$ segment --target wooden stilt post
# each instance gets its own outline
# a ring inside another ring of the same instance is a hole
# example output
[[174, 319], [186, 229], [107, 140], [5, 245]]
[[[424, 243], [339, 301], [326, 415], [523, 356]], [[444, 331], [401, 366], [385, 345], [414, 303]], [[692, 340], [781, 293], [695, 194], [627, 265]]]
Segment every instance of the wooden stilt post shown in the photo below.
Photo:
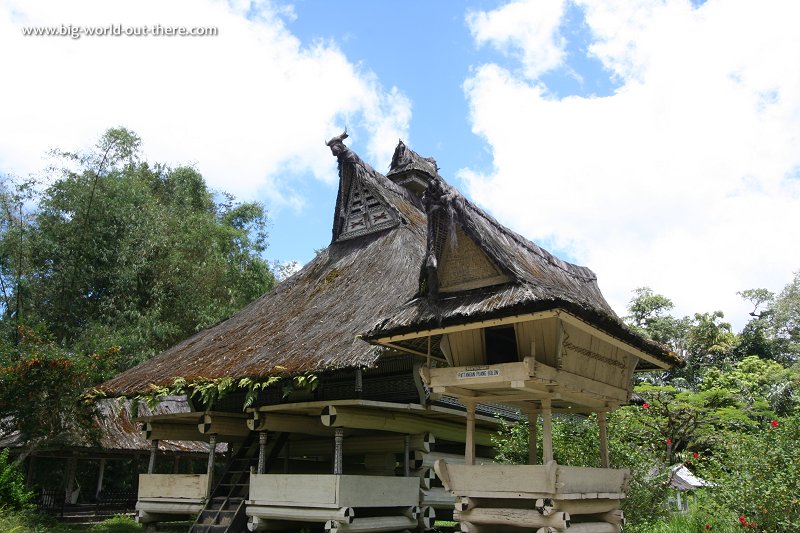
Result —
[[334, 456], [333, 473], [336, 475], [341, 475], [343, 471], [343, 443], [344, 431], [342, 427], [335, 428], [334, 444], [335, 442], [334, 451]]
[[357, 398], [361, 398], [363, 393], [363, 379], [362, 372], [361, 368], [357, 368], [355, 374], [355, 391]]
[[68, 460], [67, 469], [65, 473], [65, 503], [72, 503], [72, 495], [74, 490], [74, 486], [77, 468], [77, 463], [78, 459], [76, 455], [72, 455]]
[[30, 489], [33, 485], [35, 478], [36, 455], [34, 453], [30, 453], [28, 460], [28, 467], [26, 477], [26, 488]]
[[206, 498], [210, 499], [213, 486], [214, 469], [217, 435], [212, 433], [209, 437], [209, 454], [207, 466], [207, 477]]
[[549, 398], [541, 400], [542, 410], [543, 449], [543, 465], [553, 460], [552, 432], [551, 401]]
[[600, 466], [603, 468], [609, 468], [609, 455], [608, 448], [607, 425], [606, 411], [597, 411], [597, 417], [599, 429], [600, 449]]
[[410, 457], [409, 457], [411, 450], [411, 435], [404, 435], [404, 476], [409, 478], [410, 472]]
[[290, 470], [291, 446], [291, 441], [287, 440], [284, 446], [284, 461], [283, 468], [284, 474], [288, 474]]
[[99, 468], [97, 481], [96, 488], [95, 498], [98, 499], [103, 488], [103, 484], [104, 472], [106, 464], [106, 459], [101, 457], [99, 464]]
[[151, 441], [151, 448], [150, 453], [147, 474], [154, 474], [156, 454], [158, 450], [159, 440], [155, 439]]
[[538, 445], [537, 441], [538, 425], [538, 411], [533, 410], [528, 413], [529, 433], [529, 464], [534, 465], [538, 464]]
[[475, 402], [466, 402], [467, 413], [466, 414], [466, 432], [465, 455], [465, 465], [474, 465], [476, 452], [475, 441]]
[[432, 346], [431, 345], [431, 338], [430, 334], [427, 338], [427, 352], [426, 365], [429, 369], [431, 366], [431, 354], [432, 356], [431, 350]]
[[259, 445], [258, 460], [257, 473], [262, 474], [266, 473], [266, 455], [267, 441], [268, 435], [266, 431], [260, 431], [259, 434]]

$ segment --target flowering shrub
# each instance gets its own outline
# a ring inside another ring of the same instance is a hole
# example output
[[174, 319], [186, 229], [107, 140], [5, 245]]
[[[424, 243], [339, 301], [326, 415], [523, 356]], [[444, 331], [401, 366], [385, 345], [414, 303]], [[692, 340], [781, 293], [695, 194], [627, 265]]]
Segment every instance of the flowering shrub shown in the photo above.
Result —
[[710, 491], [713, 506], [717, 509], [730, 509], [738, 513], [740, 528], [767, 533], [786, 533], [800, 531], [800, 495], [796, 489], [800, 484], [800, 419], [796, 416], [779, 421], [775, 420], [765, 424], [760, 432], [753, 434], [744, 434], [728, 440], [727, 445], [705, 464], [705, 471], [700, 474], [717, 484]]

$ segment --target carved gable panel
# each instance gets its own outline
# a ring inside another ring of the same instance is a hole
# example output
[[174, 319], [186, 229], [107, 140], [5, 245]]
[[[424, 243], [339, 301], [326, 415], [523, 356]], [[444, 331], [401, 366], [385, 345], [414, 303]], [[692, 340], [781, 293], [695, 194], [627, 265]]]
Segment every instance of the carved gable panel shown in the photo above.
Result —
[[341, 241], [396, 226], [400, 221], [395, 213], [372, 193], [368, 188], [362, 185], [359, 181], [355, 181], [351, 186], [345, 208], [344, 219], [340, 234], [337, 239]]
[[452, 237], [448, 236], [442, 249], [438, 267], [439, 286], [440, 292], [452, 292], [494, 285], [510, 281], [509, 277], [503, 274], [495, 264], [467, 234], [460, 227], [456, 229], [455, 243], [451, 242]]

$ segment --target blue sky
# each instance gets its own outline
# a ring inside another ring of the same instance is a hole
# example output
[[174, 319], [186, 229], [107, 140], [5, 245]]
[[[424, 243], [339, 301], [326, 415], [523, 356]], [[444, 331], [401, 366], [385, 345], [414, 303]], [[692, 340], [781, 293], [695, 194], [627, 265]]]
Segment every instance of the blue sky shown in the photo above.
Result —
[[[0, 71], [6, 81], [0, 91], [0, 174], [40, 174], [48, 161], [42, 155], [51, 147], [75, 149], [88, 146], [108, 127], [125, 125], [141, 135], [148, 160], [196, 166], [213, 187], [268, 205], [272, 219], [269, 260], [305, 262], [328, 243], [337, 183], [335, 161], [322, 142], [348, 126], [351, 147], [382, 172], [399, 137], [438, 161], [443, 176], [505, 224], [564, 258], [593, 268], [610, 304], [622, 315], [633, 288], [646, 285], [674, 299], [677, 315], [720, 309], [740, 328], [749, 310], [735, 292], [759, 286], [778, 292], [800, 267], [800, 149], [800, 38], [793, 23], [800, 18], [800, 4], [790, 0], [757, 3], [740, 0], [659, 0], [373, 1], [251, 1], [243, 0], [106, 1], [0, 0], [0, 50]], [[24, 27], [101, 27], [115, 24], [128, 28], [162, 26], [216, 28], [218, 35], [201, 37], [23, 36]]]

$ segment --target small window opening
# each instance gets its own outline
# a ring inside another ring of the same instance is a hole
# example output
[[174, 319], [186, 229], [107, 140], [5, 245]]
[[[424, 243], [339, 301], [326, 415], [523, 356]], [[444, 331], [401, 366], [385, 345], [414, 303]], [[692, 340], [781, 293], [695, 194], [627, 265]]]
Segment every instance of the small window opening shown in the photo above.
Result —
[[515, 329], [513, 325], [509, 326], [504, 326], [488, 328], [484, 329], [487, 360], [487, 364], [495, 364], [513, 362], [519, 361]]

